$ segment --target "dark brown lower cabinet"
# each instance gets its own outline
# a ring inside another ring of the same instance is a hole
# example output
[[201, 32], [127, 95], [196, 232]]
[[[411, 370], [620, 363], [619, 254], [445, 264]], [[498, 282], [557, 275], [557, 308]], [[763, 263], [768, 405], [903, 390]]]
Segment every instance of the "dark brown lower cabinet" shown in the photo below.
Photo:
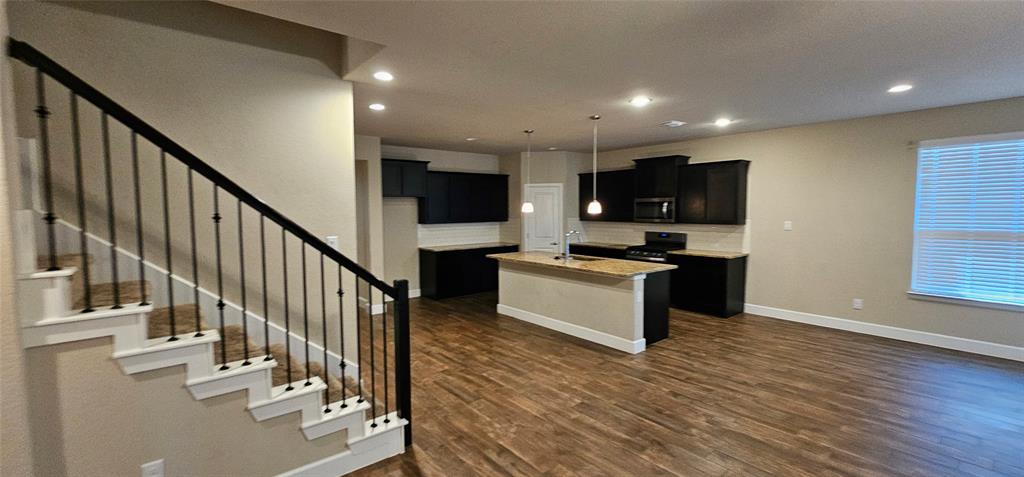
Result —
[[671, 274], [671, 303], [673, 307], [721, 317], [728, 317], [743, 312], [745, 297], [745, 277], [747, 257], [732, 258], [732, 259], [670, 254], [669, 263], [679, 266]]
[[517, 245], [495, 247], [437, 251], [420, 249], [419, 254], [421, 296], [440, 299], [494, 290], [498, 288], [498, 262], [485, 256], [489, 254], [515, 252], [519, 250]]

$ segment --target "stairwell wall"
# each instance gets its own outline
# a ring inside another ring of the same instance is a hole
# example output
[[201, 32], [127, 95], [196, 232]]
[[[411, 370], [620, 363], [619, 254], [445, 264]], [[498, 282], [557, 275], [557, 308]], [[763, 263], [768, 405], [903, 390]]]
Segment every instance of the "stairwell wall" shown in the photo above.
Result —
[[[11, 4], [12, 35], [35, 46], [316, 236], [338, 235], [342, 254], [357, 257], [352, 85], [340, 77], [345, 37], [206, 2], [99, 2], [56, 4], [42, 1]], [[51, 81], [47, 86], [58, 217], [76, 223], [68, 92]], [[89, 232], [108, 236], [98, 109], [79, 101]], [[146, 259], [166, 268], [159, 150], [141, 139], [139, 146]], [[113, 121], [110, 128], [118, 245], [134, 253], [136, 242], [129, 131]], [[186, 169], [176, 159], [167, 158], [169, 213], [174, 274], [192, 279]], [[199, 281], [201, 286], [215, 291], [217, 278], [212, 184], [196, 175], [195, 186]], [[220, 197], [222, 260], [225, 299], [239, 303], [241, 294], [236, 200], [221, 192]], [[262, 314], [259, 215], [243, 206], [246, 288], [250, 310]], [[267, 221], [268, 314], [272, 322], [284, 324], [281, 229]], [[24, 65], [15, 66], [19, 136], [36, 136], [34, 73]], [[304, 315], [299, 241], [288, 237], [289, 307], [293, 325]], [[310, 335], [321, 341], [318, 255], [307, 250]], [[328, 266], [325, 285], [330, 323], [337, 323], [336, 270]], [[332, 326], [328, 342], [335, 352], [341, 346]], [[352, 287], [352, 275], [346, 274], [345, 289]], [[156, 305], [166, 305], [167, 297], [157, 297]], [[177, 296], [174, 303], [188, 302], [190, 298]], [[356, 303], [351, 298], [346, 305], [350, 312]], [[214, 326], [216, 317], [206, 316], [207, 322]], [[354, 337], [346, 347], [354, 350]]]
[[[317, 236], [339, 235], [342, 253], [356, 257], [352, 85], [339, 77], [343, 38], [209, 3], [116, 3], [62, 4], [35, 2], [3, 3], [10, 14], [11, 36], [32, 44]], [[183, 369], [167, 369], [126, 377], [111, 358], [109, 338], [21, 350], [12, 304], [12, 262], [6, 185], [0, 175], [0, 310], [3, 316], [0, 343], [2, 349], [3, 475], [132, 475], [147, 461], [166, 458], [168, 475], [262, 475], [285, 471], [341, 451], [344, 444], [332, 436], [306, 442], [295, 414], [257, 424], [246, 411], [242, 392], [196, 402], [184, 387]], [[90, 210], [89, 229], [105, 236], [106, 227], [97, 110], [81, 104], [83, 144]], [[49, 82], [54, 162], [58, 200], [73, 206], [67, 91]], [[164, 266], [158, 152], [141, 143], [147, 259]], [[119, 245], [134, 252], [135, 241], [127, 131], [112, 124]], [[172, 244], [176, 273], [189, 278], [188, 220], [183, 167], [169, 158]], [[196, 181], [200, 284], [213, 289], [214, 266], [210, 184]], [[236, 302], [240, 293], [234, 201], [222, 195], [225, 297]], [[35, 137], [33, 75], [25, 65], [13, 62], [18, 137]], [[259, 293], [258, 216], [249, 214], [244, 228], [250, 300]], [[296, 242], [289, 252], [293, 316], [302, 316]], [[3, 115], [5, 170], [10, 167], [12, 115]], [[280, 250], [279, 228], [267, 224], [268, 248]], [[281, 294], [273, 294], [270, 301], [272, 321], [281, 322]], [[315, 255], [309, 258], [311, 284], [318, 278]], [[66, 207], [57, 211], [62, 218], [74, 219], [74, 210]], [[270, 256], [269, 269], [280, 271], [280, 257]], [[311, 321], [311, 335], [319, 336], [319, 319]], [[7, 75], [0, 84], [10, 87]]]

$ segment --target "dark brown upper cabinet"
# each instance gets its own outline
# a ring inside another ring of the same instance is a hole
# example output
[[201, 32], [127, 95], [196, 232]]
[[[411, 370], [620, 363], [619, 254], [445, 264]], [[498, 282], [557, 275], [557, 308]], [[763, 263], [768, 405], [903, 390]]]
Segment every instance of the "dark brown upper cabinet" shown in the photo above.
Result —
[[390, 159], [382, 159], [382, 192], [384, 197], [425, 197], [427, 190], [427, 166], [428, 162]]
[[635, 198], [664, 198], [677, 197], [677, 167], [687, 165], [690, 157], [682, 155], [666, 156], [633, 160], [636, 165], [635, 172]]
[[419, 223], [427, 224], [448, 223], [496, 222], [507, 222], [509, 213], [508, 190], [508, 176], [503, 174], [491, 174], [433, 171], [426, 171], [425, 195], [420, 198], [418, 206]]
[[597, 178], [598, 188], [597, 199], [602, 205], [602, 215], [589, 215], [586, 210], [588, 205], [593, 199], [593, 173], [587, 173], [579, 174], [579, 216], [581, 220], [590, 221], [602, 221], [629, 222], [633, 221], [633, 214], [635, 185], [633, 169], [597, 172]]
[[736, 160], [686, 165], [677, 168], [677, 223], [712, 224], [744, 224], [746, 220], [747, 184], [748, 160]]

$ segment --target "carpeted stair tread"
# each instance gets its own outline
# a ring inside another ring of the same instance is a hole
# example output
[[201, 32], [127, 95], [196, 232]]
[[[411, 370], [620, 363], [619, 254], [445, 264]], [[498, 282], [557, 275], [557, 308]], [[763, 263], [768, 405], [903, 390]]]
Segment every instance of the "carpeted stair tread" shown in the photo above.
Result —
[[[167, 337], [171, 336], [170, 317], [171, 307], [161, 307], [153, 310], [148, 317], [148, 337], [151, 338]], [[183, 304], [174, 306], [175, 324], [175, 333], [180, 334], [190, 332], [195, 330], [195, 315], [197, 308], [195, 304]], [[210, 329], [201, 312], [199, 315], [200, 323], [200, 329]]]
[[[288, 383], [306, 379], [306, 368], [297, 360], [293, 357], [289, 357], [285, 346], [281, 344], [272, 344], [270, 347], [270, 353], [278, 362], [278, 366], [274, 368], [272, 374], [274, 387]], [[289, 378], [287, 362], [290, 360], [291, 364], [291, 377]]]
[[[114, 282], [94, 284], [90, 285], [91, 297], [91, 304], [93, 308], [104, 307], [108, 307], [114, 305]], [[118, 283], [118, 291], [121, 304], [136, 303], [140, 302], [143, 296], [142, 287], [138, 281], [127, 281]], [[84, 289], [72, 289], [74, 308], [83, 308], [86, 306]], [[152, 287], [148, 281], [144, 282], [146, 298], [152, 296]]]

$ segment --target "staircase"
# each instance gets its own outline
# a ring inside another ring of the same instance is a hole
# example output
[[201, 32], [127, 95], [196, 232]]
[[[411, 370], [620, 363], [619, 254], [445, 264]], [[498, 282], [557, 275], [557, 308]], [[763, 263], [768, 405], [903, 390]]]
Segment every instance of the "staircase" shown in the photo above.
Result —
[[[247, 392], [247, 411], [257, 422], [297, 411], [301, 416], [301, 430], [307, 439], [337, 439], [339, 453], [281, 475], [340, 475], [403, 452], [411, 442], [408, 285], [404, 280], [386, 284], [28, 44], [11, 39], [8, 53], [35, 70], [37, 130], [30, 147], [32, 160], [21, 164], [29, 192], [16, 215], [17, 302], [25, 348], [113, 336], [113, 357], [126, 375], [185, 365], [185, 386], [196, 401], [238, 391]], [[51, 109], [47, 99], [70, 97], [67, 128], [73, 148], [68, 168], [54, 166], [60, 160], [51, 149]], [[159, 209], [144, 208], [142, 187], [139, 146], [144, 143], [159, 150], [159, 179]], [[115, 186], [112, 154], [111, 123], [130, 132], [130, 191]], [[83, 102], [98, 110], [102, 154], [96, 167], [84, 166], [81, 106]], [[179, 231], [171, 227], [173, 212], [187, 209], [189, 226]], [[195, 192], [200, 180], [212, 190], [212, 203], [205, 203]], [[168, 166], [177, 167], [187, 181], [176, 185], [168, 179]], [[201, 225], [196, 218], [209, 206], [212, 222]], [[212, 243], [197, 238], [204, 227], [213, 233]], [[268, 245], [268, 231], [272, 226], [277, 240], [279, 248]], [[102, 177], [86, 177], [85, 170], [103, 170]], [[87, 191], [87, 184], [103, 183], [101, 190]], [[228, 255], [235, 266], [225, 271]], [[69, 95], [53, 94], [61, 86]], [[226, 280], [238, 289], [226, 291]], [[251, 267], [260, 264], [254, 280]], [[135, 200], [113, 200], [124, 195]]]

